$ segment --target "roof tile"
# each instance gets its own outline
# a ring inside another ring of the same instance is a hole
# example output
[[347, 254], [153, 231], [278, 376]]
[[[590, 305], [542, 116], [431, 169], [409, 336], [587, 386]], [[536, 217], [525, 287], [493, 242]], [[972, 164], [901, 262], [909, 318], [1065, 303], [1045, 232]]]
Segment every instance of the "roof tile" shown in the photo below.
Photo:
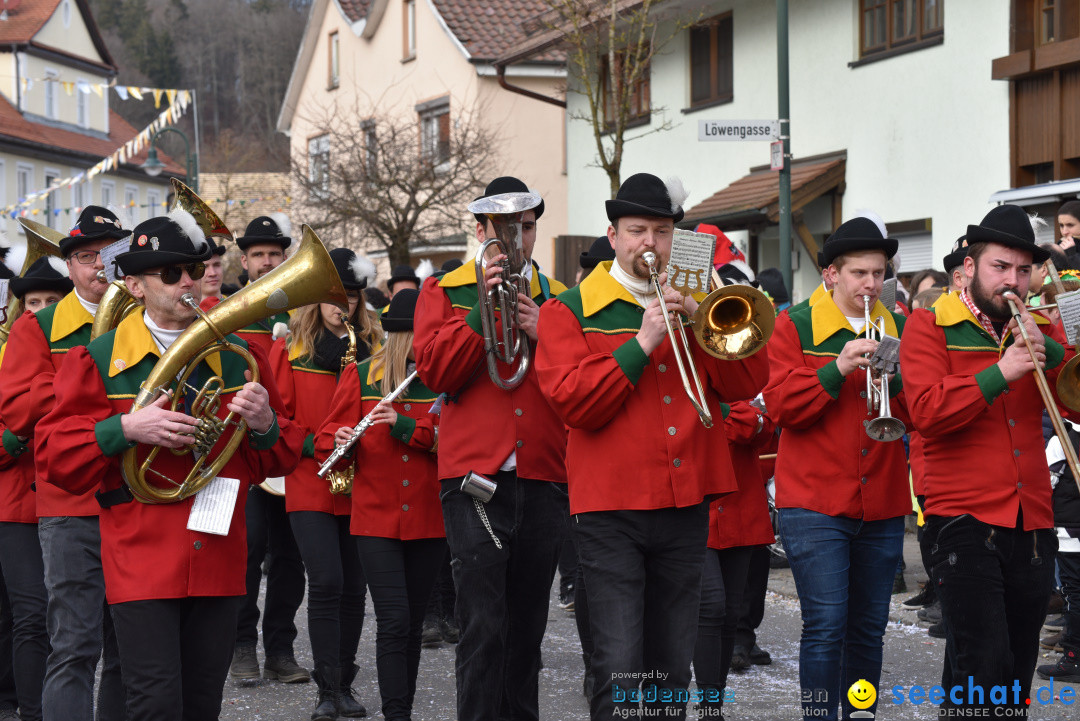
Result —
[[371, 0], [337, 0], [341, 9], [351, 22], [356, 22], [365, 18], [371, 5]]
[[0, 22], [0, 44], [26, 44], [38, 32], [52, 15], [59, 4], [60, 0], [24, 0], [16, 9], [8, 11], [8, 19], [4, 22]]
[[[737, 180], [686, 211], [685, 219], [689, 221], [711, 218], [764, 209], [778, 202], [779, 192], [778, 174], [766, 169], [751, 173]], [[823, 161], [807, 163], [793, 163], [791, 173], [791, 185], [793, 194], [800, 188], [821, 177], [844, 163], [844, 159], [832, 159]]]
[[[434, 0], [434, 4], [451, 32], [467, 50], [474, 61], [490, 61], [527, 39], [523, 24], [548, 10], [550, 5], [544, 0]], [[562, 61], [560, 53], [548, 53], [531, 59], [535, 61]]]

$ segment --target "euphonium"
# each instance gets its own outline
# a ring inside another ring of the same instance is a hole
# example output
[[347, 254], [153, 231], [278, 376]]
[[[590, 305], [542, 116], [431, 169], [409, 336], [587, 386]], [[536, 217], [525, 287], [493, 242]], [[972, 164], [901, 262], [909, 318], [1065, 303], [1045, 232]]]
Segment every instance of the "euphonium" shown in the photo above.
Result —
[[[62, 257], [59, 248], [59, 242], [68, 236], [41, 224], [24, 218], [17, 218], [25, 232], [27, 247], [27, 254], [19, 273], [20, 277], [38, 260], [44, 256]], [[22, 314], [22, 304], [20, 300], [12, 295], [4, 312], [5, 317], [0, 328], [0, 345], [4, 344], [16, 319]]]
[[[202, 360], [217, 352], [232, 351], [246, 358], [254, 383], [259, 381], [258, 367], [249, 351], [228, 341], [226, 335], [277, 313], [306, 305], [325, 302], [348, 308], [346, 292], [326, 249], [313, 231], [305, 224], [302, 240], [296, 252], [278, 267], [205, 313], [198, 309], [198, 304], [188, 295], [187, 302], [200, 315], [163, 354], [141, 386], [130, 412], [138, 411], [172, 388], [184, 389], [190, 376]], [[198, 419], [196, 444], [172, 451], [180, 456], [194, 449], [198, 457], [184, 480], [165, 477], [150, 467], [160, 447], [147, 448], [142, 444], [125, 451], [122, 460], [122, 474], [135, 497], [144, 503], [165, 503], [179, 501], [194, 495], [218, 475], [246, 436], [247, 423], [230, 412], [223, 420], [216, 415], [224, 385], [223, 379], [215, 376], [204, 383], [192, 405], [191, 414]], [[229, 426], [235, 426], [235, 430], [215, 458], [210, 455]], [[176, 410], [185, 393], [173, 392], [172, 410]], [[151, 476], [168, 481], [168, 487], [150, 483]]]
[[174, 190], [175, 200], [171, 210], [181, 209], [191, 214], [204, 233], [207, 237], [215, 236], [235, 243], [235, 237], [212, 208], [192, 190], [182, 182], [174, 177], [171, 182]]
[[[355, 474], [355, 461], [343, 470], [329, 470], [326, 475], [332, 494], [341, 495], [350, 494]], [[349, 341], [347, 349], [341, 360], [341, 366], [339, 375], [345, 373], [348, 368], [356, 362], [357, 339], [355, 331], [346, 314], [342, 312], [341, 320], [347, 330]]]

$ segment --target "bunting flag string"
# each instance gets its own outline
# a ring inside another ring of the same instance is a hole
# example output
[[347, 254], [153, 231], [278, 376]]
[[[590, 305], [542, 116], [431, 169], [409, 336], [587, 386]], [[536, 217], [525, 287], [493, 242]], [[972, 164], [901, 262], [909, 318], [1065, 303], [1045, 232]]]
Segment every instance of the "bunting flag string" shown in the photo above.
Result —
[[132, 98], [141, 102], [147, 94], [154, 99], [155, 108], [160, 108], [163, 96], [170, 106], [178, 104], [185, 108], [191, 101], [191, 90], [185, 89], [157, 88], [99, 83], [93, 83], [83, 80], [72, 81], [62, 80], [57, 77], [32, 78], [22, 77], [20, 81], [23, 94], [33, 88], [35, 84], [44, 82], [59, 83], [61, 87], [68, 96], [73, 96], [76, 92], [87, 95], [92, 92], [102, 98], [109, 88], [113, 89], [121, 100]]
[[[284, 211], [292, 202], [292, 196], [266, 196], [262, 197], [235, 199], [224, 199], [220, 198], [205, 201], [211, 204], [224, 204], [231, 208], [235, 206], [242, 207], [251, 204], [272, 202], [279, 204], [275, 211]], [[39, 208], [26, 209], [9, 212], [10, 209], [5, 209], [2, 214], [12, 218], [45, 216], [50, 212], [54, 216], [64, 215], [77, 217], [82, 210], [82, 206], [55, 208], [50, 210]], [[157, 203], [138, 203], [134, 201], [124, 204], [110, 204], [120, 207], [128, 207], [133, 209], [160, 208], [164, 213], [168, 208], [167, 200]]]

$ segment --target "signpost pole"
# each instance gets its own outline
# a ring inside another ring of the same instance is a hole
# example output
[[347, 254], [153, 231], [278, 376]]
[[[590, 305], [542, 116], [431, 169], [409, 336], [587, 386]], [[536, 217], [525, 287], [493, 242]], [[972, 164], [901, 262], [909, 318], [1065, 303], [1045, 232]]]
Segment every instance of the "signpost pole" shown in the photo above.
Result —
[[792, 262], [791, 174], [789, 86], [788, 7], [788, 0], [777, 0], [777, 49], [778, 71], [778, 105], [780, 129], [780, 139], [783, 144], [783, 165], [779, 173], [779, 249], [781, 274], [789, 293], [793, 293]]

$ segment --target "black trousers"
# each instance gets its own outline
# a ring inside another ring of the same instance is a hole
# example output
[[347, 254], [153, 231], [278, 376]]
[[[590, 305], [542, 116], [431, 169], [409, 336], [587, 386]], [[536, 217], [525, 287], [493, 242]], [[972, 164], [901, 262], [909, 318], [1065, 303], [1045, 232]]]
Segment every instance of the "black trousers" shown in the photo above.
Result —
[[[701, 583], [708, 530], [708, 505], [704, 502], [691, 507], [640, 511], [611, 511], [576, 514], [571, 525], [577, 538], [580, 560], [584, 570], [593, 640], [592, 669], [595, 684], [591, 701], [591, 719], [609, 721], [618, 709], [638, 716], [638, 687], [662, 700], [663, 694], [685, 692], [691, 679], [690, 669], [697, 632]], [[665, 718], [684, 719], [687, 704], [669, 699], [654, 710]]]
[[[11, 650], [19, 660], [14, 666], [14, 685], [17, 690], [20, 718], [24, 721], [40, 721], [42, 717], [42, 693], [47, 660], [50, 648], [46, 619], [48, 597], [44, 581], [44, 567], [37, 523], [0, 522], [0, 563], [7, 592], [4, 602], [3, 616], [12, 620]], [[11, 654], [5, 657], [10, 665]]]
[[388, 721], [410, 720], [421, 651], [421, 635], [424, 616], [435, 579], [446, 556], [446, 541], [440, 538], [403, 541], [389, 538], [358, 536], [355, 541], [370, 589], [377, 620], [376, 661], [383, 716]]
[[1062, 592], [1065, 602], [1065, 623], [1061, 643], [1064, 650], [1080, 653], [1080, 553], [1058, 553], [1057, 560]]
[[[1018, 680], [1022, 692], [1017, 705], [1009, 693], [1009, 714], [1026, 716], [1026, 703], [1038, 656], [1039, 633], [1046, 613], [1053, 584], [1057, 540], [1053, 530], [1024, 531], [1020, 520], [1016, 528], [988, 525], [967, 514], [955, 517], [927, 516], [925, 532], [930, 546], [931, 580], [936, 584], [946, 632], [946, 652], [942, 682], [948, 695], [941, 707], [945, 714], [958, 707], [990, 708], [994, 705], [989, 695], [994, 685], [1012, 686]], [[957, 705], [947, 692], [954, 685], [964, 686], [964, 702]], [[984, 689], [969, 699], [966, 692], [969, 683]]]
[[736, 547], [724, 549], [707, 548], [703, 572], [698, 634], [694, 652], [693, 664], [697, 686], [705, 693], [703, 705], [710, 706], [720, 705], [733, 653], [735, 633], [753, 547]]
[[215, 721], [220, 715], [224, 685], [233, 653], [237, 613], [242, 597], [194, 597], [190, 598], [136, 601], [110, 605], [110, 610], [115, 624], [124, 682], [127, 689], [128, 707], [127, 721]]
[[354, 539], [349, 532], [350, 517], [310, 511], [299, 511], [288, 514], [292, 529], [306, 567], [308, 579], [308, 627], [316, 669], [324, 665], [333, 668], [350, 668], [354, 663], [364, 621], [366, 592], [365, 579]]
[[752, 547], [748, 565], [747, 576], [735, 633], [734, 644], [745, 647], [748, 651], [756, 644], [756, 630], [763, 621], [770, 566], [769, 561], [770, 555], [766, 545]]
[[268, 551], [270, 555], [266, 595], [262, 622], [265, 656], [292, 656], [296, 636], [295, 615], [303, 600], [305, 588], [304, 566], [285, 509], [285, 498], [268, 493], [257, 486], [252, 486], [248, 493], [246, 514], [248, 554], [247, 561], [246, 584], [247, 593], [239, 614], [236, 638], [236, 645], [256, 646], [258, 639], [258, 624], [260, 615], [258, 599], [262, 573], [261, 567]]
[[[2, 576], [0, 576], [0, 630], [0, 710], [15, 710], [19, 705], [13, 668], [13, 616]], [[40, 697], [38, 702], [40, 708]]]

